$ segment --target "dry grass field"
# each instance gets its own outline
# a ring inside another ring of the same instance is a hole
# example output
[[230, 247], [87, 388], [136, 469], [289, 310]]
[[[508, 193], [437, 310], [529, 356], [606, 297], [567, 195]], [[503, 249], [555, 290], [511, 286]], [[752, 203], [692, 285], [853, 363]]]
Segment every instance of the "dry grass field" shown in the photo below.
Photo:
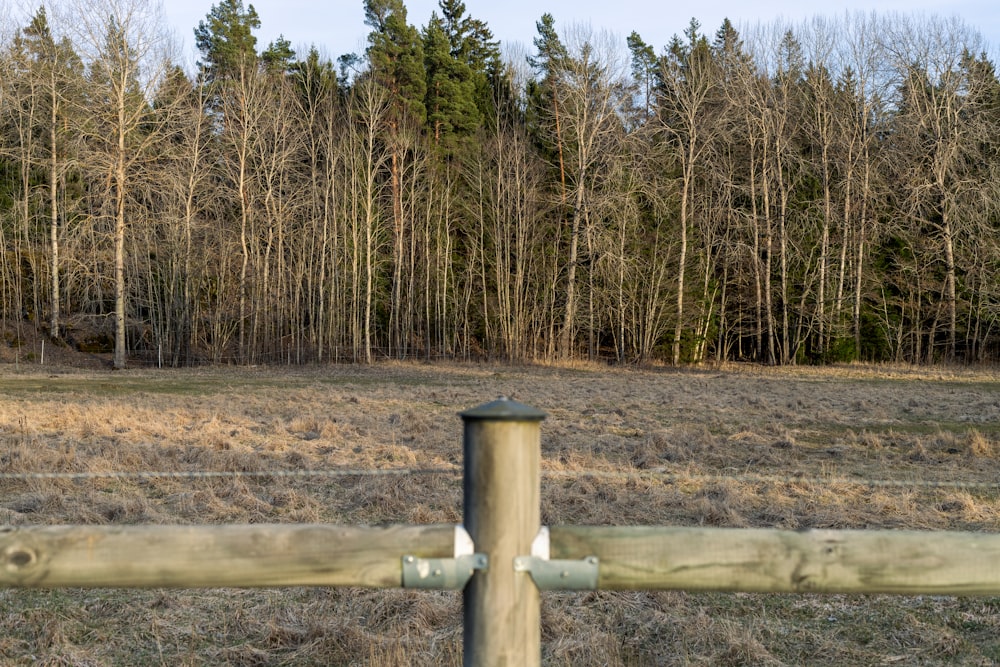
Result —
[[[370, 368], [335, 366], [293, 370], [229, 368], [122, 372], [22, 365], [0, 368], [0, 472], [277, 471], [460, 467], [462, 411], [505, 394], [549, 413], [542, 425], [544, 524], [586, 524], [1000, 530], [1000, 454], [1000, 383], [993, 370], [917, 369], [899, 367], [663, 369], [625, 370], [594, 366], [514, 368], [482, 365], [381, 364]], [[459, 593], [299, 588], [250, 590], [0, 590], [0, 665], [456, 665], [461, 663], [461, 598]], [[543, 594], [543, 660], [551, 665], [991, 665], [1000, 663], [1000, 598], [983, 598], [595, 592]], [[461, 476], [448, 472], [405, 476], [176, 478], [5, 479], [0, 482], [0, 524], [323, 522], [353, 524], [459, 522], [461, 511]], [[902, 480], [903, 486], [872, 486], [871, 480]]]

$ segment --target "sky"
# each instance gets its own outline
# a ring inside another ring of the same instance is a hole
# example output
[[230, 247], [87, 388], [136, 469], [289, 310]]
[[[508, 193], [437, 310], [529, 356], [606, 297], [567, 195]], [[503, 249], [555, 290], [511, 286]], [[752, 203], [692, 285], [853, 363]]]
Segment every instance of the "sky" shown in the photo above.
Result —
[[[521, 43], [530, 52], [536, 32], [536, 23], [544, 12], [553, 14], [557, 30], [576, 24], [588, 25], [595, 30], [607, 30], [623, 39], [634, 30], [659, 53], [675, 34], [682, 34], [692, 17], [698, 20], [704, 33], [713, 35], [724, 19], [728, 18], [738, 27], [750, 27], [759, 23], [770, 24], [779, 19], [797, 23], [819, 14], [838, 16], [846, 12], [899, 12], [948, 17], [957, 15], [971, 27], [979, 30], [990, 45], [989, 53], [996, 53], [1000, 44], [1000, 6], [993, 0], [843, 0], [823, 5], [802, 0], [704, 0], [690, 4], [665, 0], [465, 0], [466, 14], [486, 22], [501, 43]], [[244, 0], [245, 5], [253, 4], [261, 20], [261, 29], [256, 32], [260, 49], [282, 34], [298, 52], [303, 55], [310, 45], [316, 45], [321, 53], [331, 58], [350, 52], [363, 53], [369, 28], [364, 25], [363, 0]], [[164, 0], [164, 7], [168, 22], [182, 42], [182, 54], [191, 64], [198, 60], [192, 31], [219, 0]], [[438, 0], [404, 0], [410, 23], [422, 28], [438, 6]]]

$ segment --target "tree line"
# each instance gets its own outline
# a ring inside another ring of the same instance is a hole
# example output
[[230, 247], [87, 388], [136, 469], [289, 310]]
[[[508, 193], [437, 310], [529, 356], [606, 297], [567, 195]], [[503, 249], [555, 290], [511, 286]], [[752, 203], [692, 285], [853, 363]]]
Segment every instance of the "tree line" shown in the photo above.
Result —
[[193, 31], [200, 58], [195, 73], [180, 67], [156, 4], [141, 0], [71, 0], [3, 24], [0, 71], [0, 317], [8, 344], [18, 344], [27, 328], [80, 349], [112, 350], [115, 368], [140, 359], [165, 364], [367, 362], [382, 358], [451, 358], [520, 361], [587, 358], [627, 363], [743, 360], [779, 364], [849, 361], [994, 362], [1000, 354], [1000, 249], [998, 245], [1000, 82], [980, 36], [957, 18], [861, 14], [739, 30], [727, 20], [711, 35], [695, 21], [659, 50], [634, 32], [626, 39], [541, 16], [532, 46], [502, 49], [486, 23], [470, 16], [461, 0], [443, 0], [422, 28], [411, 23], [402, 0], [364, 0], [367, 50], [331, 59], [313, 48], [301, 57], [283, 36], [261, 49], [254, 34], [261, 24], [252, 4], [220, 0]]

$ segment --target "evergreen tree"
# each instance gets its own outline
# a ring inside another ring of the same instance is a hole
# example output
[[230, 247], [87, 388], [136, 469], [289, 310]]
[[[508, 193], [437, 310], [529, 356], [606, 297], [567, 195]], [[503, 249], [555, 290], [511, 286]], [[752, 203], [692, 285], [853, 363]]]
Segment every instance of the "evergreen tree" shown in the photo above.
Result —
[[465, 15], [465, 4], [459, 0], [440, 0], [440, 6], [450, 45], [452, 57], [458, 62], [467, 67], [475, 88], [475, 102], [482, 116], [487, 116], [491, 113], [494, 102], [493, 87], [503, 68], [498, 44], [487, 24], [481, 20]]
[[231, 75], [240, 69], [256, 62], [256, 38], [252, 32], [260, 28], [260, 19], [252, 4], [244, 8], [242, 0], [221, 0], [218, 5], [213, 5], [205, 20], [200, 21], [194, 32], [196, 46], [202, 54], [202, 60], [198, 63], [203, 73], [209, 82]]
[[298, 61], [291, 65], [290, 71], [293, 76], [303, 104], [307, 110], [313, 111], [319, 100], [324, 100], [330, 97], [336, 97], [339, 86], [338, 76], [332, 62], [321, 57], [319, 51], [313, 46], [306, 56], [305, 60]]
[[476, 88], [472, 70], [469, 65], [454, 56], [444, 22], [435, 12], [424, 32], [424, 56], [428, 80], [426, 105], [428, 123], [434, 143], [448, 152], [453, 152], [457, 141], [472, 134], [479, 126], [481, 119], [475, 100]]
[[569, 56], [556, 30], [554, 17], [546, 12], [536, 24], [538, 35], [533, 41], [538, 54], [528, 57], [528, 62], [541, 78], [528, 82], [529, 110], [529, 121], [536, 139], [544, 153], [555, 156], [558, 167], [561, 198], [565, 203], [567, 186], [559, 102], [556, 90], [559, 83], [559, 78]]
[[372, 75], [375, 81], [390, 91], [394, 108], [393, 126], [397, 126], [405, 119], [422, 124], [426, 118], [425, 98], [426, 84], [422, 41], [416, 28], [407, 23], [407, 12], [402, 0], [365, 0], [365, 24], [373, 29], [368, 36], [369, 46], [367, 52]]
[[650, 117], [653, 103], [654, 82], [656, 78], [657, 60], [653, 47], [643, 41], [638, 32], [632, 32], [627, 38], [627, 44], [632, 56], [632, 76], [638, 85], [639, 97], [637, 105], [637, 111], [641, 112], [639, 122], [644, 122]]
[[537, 56], [529, 56], [528, 63], [545, 78], [549, 78], [555, 75], [561, 65], [569, 56], [555, 28], [555, 20], [552, 14], [546, 12], [536, 24], [538, 36], [532, 41], [537, 50]]
[[295, 53], [290, 43], [283, 35], [279, 35], [278, 39], [268, 45], [267, 49], [261, 54], [261, 58], [267, 70], [276, 73], [287, 73], [292, 71], [295, 66]]

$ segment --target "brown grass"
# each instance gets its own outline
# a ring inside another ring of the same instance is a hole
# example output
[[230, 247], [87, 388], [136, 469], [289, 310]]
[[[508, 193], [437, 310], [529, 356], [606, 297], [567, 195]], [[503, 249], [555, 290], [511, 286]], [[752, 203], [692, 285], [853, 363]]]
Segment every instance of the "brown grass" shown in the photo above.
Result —
[[[993, 484], [1000, 478], [1000, 385], [988, 371], [851, 366], [828, 369], [768, 369], [735, 365], [703, 370], [624, 370], [586, 364], [526, 368], [388, 363], [369, 368], [333, 366], [289, 371], [233, 368], [184, 371], [96, 371], [7, 368], [0, 378], [0, 472], [258, 471], [452, 467], [461, 466], [460, 411], [505, 394], [543, 410], [543, 522], [550, 524], [606, 524], [999, 530], [1000, 506], [995, 489], [955, 487], [954, 482]], [[345, 589], [191, 590], [0, 590], [0, 664], [25, 665], [458, 665], [461, 661], [461, 595], [456, 593]], [[596, 592], [545, 594], [543, 605], [543, 662], [552, 665], [696, 665], [995, 664], [1000, 661], [1000, 599]], [[180, 479], [5, 480], [0, 491], [0, 522], [17, 524], [219, 522], [449, 523], [461, 520], [461, 480], [458, 473], [391, 476]], [[913, 480], [902, 487], [874, 486], [847, 480]]]

